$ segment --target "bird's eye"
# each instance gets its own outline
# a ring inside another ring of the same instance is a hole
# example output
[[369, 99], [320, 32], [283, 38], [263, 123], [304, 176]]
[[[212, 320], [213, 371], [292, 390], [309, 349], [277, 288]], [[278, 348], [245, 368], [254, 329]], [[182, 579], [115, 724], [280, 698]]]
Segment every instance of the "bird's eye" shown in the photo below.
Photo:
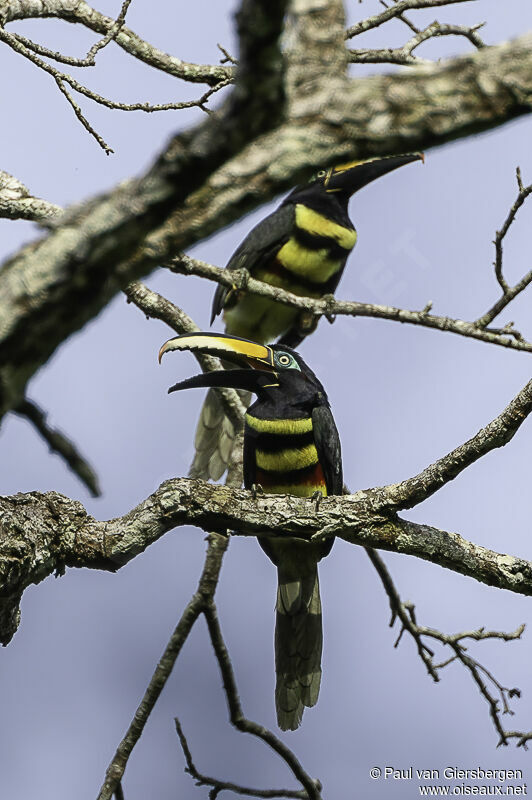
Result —
[[324, 178], [327, 173], [328, 172], [324, 169], [318, 171], [316, 175], [317, 178]]
[[283, 366], [287, 366], [291, 363], [291, 359], [292, 360], [290, 356], [286, 354], [283, 354], [279, 355], [278, 360], [279, 364]]

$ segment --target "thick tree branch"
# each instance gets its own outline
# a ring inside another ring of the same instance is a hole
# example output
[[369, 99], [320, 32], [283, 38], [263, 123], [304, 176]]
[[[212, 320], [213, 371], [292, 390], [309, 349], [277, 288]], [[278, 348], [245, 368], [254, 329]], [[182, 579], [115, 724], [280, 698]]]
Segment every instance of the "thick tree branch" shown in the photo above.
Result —
[[47, 201], [32, 196], [28, 188], [13, 176], [6, 172], [0, 170], [0, 217], [11, 219], [22, 219], [34, 221], [45, 226], [49, 220], [58, 218], [62, 215], [63, 211], [60, 207]]
[[[6, 311], [0, 322], [0, 415], [21, 400], [27, 380], [48, 359], [58, 345], [100, 311], [121, 287], [149, 271], [157, 264], [228, 223], [309, 174], [317, 163], [330, 164], [340, 159], [419, 149], [495, 126], [532, 110], [532, 35], [527, 35], [513, 42], [479, 51], [471, 55], [406, 74], [378, 76], [361, 80], [335, 79], [333, 94], [327, 80], [310, 93], [291, 98], [287, 121], [279, 125], [277, 116], [264, 120], [264, 97], [279, 97], [275, 84], [283, 74], [273, 69], [272, 88], [258, 98], [263, 105], [258, 118], [253, 101], [245, 105], [240, 94], [236, 106], [227, 101], [224, 112], [176, 138], [145, 176], [66, 214], [64, 220], [48, 237], [16, 254], [0, 272], [0, 303]], [[260, 135], [251, 146], [243, 146], [256, 131], [256, 118], [278, 125], [272, 133]], [[271, 47], [271, 31], [264, 39], [264, 48]]]
[[164, 482], [158, 490], [125, 516], [100, 523], [88, 515], [82, 505], [55, 492], [22, 494], [0, 499], [0, 619], [1, 641], [6, 644], [15, 632], [18, 622], [18, 604], [25, 588], [68, 566], [116, 571], [172, 528], [190, 524], [206, 531], [233, 531], [240, 535], [294, 535], [307, 540], [335, 535], [351, 543], [412, 555], [438, 564], [487, 584], [525, 595], [532, 595], [532, 564], [522, 559], [497, 553], [468, 541], [456, 534], [401, 519], [383, 509], [392, 506], [398, 487], [361, 491], [351, 496], [324, 498], [317, 513], [314, 502], [291, 496], [253, 496], [251, 492], [181, 478]]
[[[26, 382], [62, 341], [100, 311], [122, 286], [154, 267], [158, 258], [149, 245], [140, 258], [130, 259], [152, 231], [223, 163], [263, 128], [276, 124], [279, 112], [279, 95], [282, 90], [282, 58], [277, 42], [282, 29], [285, 1], [267, 5], [265, 0], [245, 0], [244, 7], [268, 6], [268, 19], [256, 13], [257, 25], [241, 30], [242, 58], [234, 92], [218, 115], [174, 138], [144, 177], [120, 186], [116, 191], [92, 201], [66, 215], [63, 223], [48, 237], [24, 249], [4, 266], [0, 274], [0, 304], [5, 311], [0, 321], [0, 416], [22, 399]], [[261, 92], [251, 93], [247, 67], [263, 60], [270, 63]], [[250, 50], [254, 55], [248, 59], [244, 56]]]

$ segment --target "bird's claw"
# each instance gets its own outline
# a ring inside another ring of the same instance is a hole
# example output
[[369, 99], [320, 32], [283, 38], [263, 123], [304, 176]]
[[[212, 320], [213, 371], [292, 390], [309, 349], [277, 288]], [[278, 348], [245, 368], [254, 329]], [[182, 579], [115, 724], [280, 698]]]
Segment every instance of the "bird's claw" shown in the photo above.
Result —
[[315, 501], [315, 511], [318, 512], [320, 504], [323, 499], [323, 495], [321, 491], [317, 490], [311, 495], [310, 499], [314, 501]]
[[251, 492], [253, 497], [256, 501], [258, 493], [259, 494], [264, 494], [264, 491], [262, 485], [254, 482], [251, 487]]

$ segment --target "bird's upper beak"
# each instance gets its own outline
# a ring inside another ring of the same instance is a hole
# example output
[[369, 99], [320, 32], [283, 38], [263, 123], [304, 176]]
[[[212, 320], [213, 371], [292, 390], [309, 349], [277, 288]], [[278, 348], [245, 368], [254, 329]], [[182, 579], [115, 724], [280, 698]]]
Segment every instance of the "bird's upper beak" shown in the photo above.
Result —
[[243, 389], [257, 392], [263, 382], [261, 377], [275, 371], [272, 348], [236, 336], [222, 335], [211, 332], [198, 332], [174, 337], [163, 344], [159, 352], [159, 363], [165, 353], [174, 350], [197, 352], [215, 356], [247, 368], [234, 370], [218, 370], [200, 374], [180, 382], [169, 388], [169, 392], [195, 387], [225, 387]]
[[325, 180], [325, 187], [327, 192], [344, 192], [350, 196], [374, 180], [402, 166], [417, 160], [424, 161], [424, 153], [409, 154], [351, 162], [331, 168]]

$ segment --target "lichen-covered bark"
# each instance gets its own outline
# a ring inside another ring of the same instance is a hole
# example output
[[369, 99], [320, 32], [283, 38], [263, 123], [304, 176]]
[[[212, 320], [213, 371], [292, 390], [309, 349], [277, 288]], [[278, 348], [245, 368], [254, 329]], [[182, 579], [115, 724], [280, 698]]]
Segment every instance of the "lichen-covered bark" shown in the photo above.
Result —
[[124, 516], [108, 521], [98, 521], [88, 515], [82, 505], [55, 492], [22, 494], [0, 499], [0, 641], [7, 645], [16, 630], [20, 597], [27, 586], [40, 581], [54, 572], [61, 574], [66, 567], [83, 567], [115, 571], [130, 561], [168, 531], [183, 525], [193, 525], [204, 531], [224, 533], [228, 530], [240, 535], [294, 535], [308, 540], [313, 536], [337, 536], [351, 543], [412, 555], [437, 563], [488, 584], [526, 595], [532, 594], [532, 564], [522, 559], [497, 553], [467, 541], [457, 534], [403, 520], [385, 510], [383, 490], [368, 490], [345, 496], [325, 498], [316, 510], [315, 501], [301, 498], [260, 495], [255, 499], [250, 492], [182, 478], [164, 482], [156, 492]]
[[[215, 231], [301, 179], [320, 163], [327, 165], [341, 159], [425, 148], [501, 124], [532, 110], [532, 35], [447, 62], [402, 73], [352, 80], [339, 73], [337, 61], [330, 70], [308, 73], [308, 83], [288, 95], [288, 105], [280, 105], [282, 72], [280, 60], [272, 64], [273, 28], [282, 26], [282, 4], [275, 3], [269, 27], [260, 31], [243, 24], [243, 37], [254, 35], [258, 44], [250, 64], [260, 63], [261, 44], [271, 83], [254, 97], [252, 83], [244, 75], [241, 86], [220, 112], [193, 129], [175, 137], [144, 176], [87, 203], [65, 216], [48, 236], [13, 256], [0, 272], [0, 416], [20, 401], [27, 381], [67, 337], [95, 316], [127, 282], [145, 273], [169, 256]], [[272, 131], [258, 134], [257, 121], [275, 126]], [[301, 81], [301, 73], [288, 70], [289, 80]], [[254, 47], [251, 38], [243, 52]], [[242, 100], [248, 90], [248, 103]]]

